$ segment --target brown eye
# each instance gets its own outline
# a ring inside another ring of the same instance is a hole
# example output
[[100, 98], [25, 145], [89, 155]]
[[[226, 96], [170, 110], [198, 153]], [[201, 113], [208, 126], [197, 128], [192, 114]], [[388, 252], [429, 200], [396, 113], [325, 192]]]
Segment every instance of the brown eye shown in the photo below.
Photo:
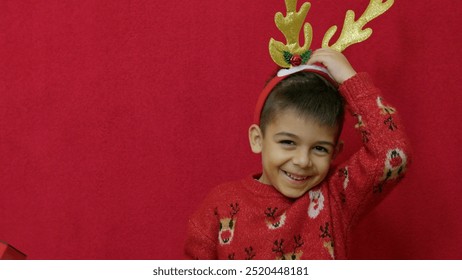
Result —
[[322, 146], [315, 146], [314, 149], [316, 152], [324, 154], [328, 154], [329, 152], [330, 151], [326, 148]]
[[278, 142], [280, 143], [279, 144], [283, 145], [284, 146], [294, 146], [295, 144], [295, 142], [291, 140], [282, 140]]

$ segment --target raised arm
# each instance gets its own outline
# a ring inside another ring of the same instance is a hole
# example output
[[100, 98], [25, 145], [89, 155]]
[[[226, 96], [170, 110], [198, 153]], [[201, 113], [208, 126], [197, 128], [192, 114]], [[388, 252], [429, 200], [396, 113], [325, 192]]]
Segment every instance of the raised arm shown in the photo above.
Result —
[[383, 98], [379, 89], [374, 86], [368, 74], [364, 73], [357, 73], [350, 64], [343, 54], [329, 49], [316, 50], [308, 63], [322, 63], [329, 71], [333, 77], [340, 85], [339, 90], [346, 99], [350, 113], [356, 117], [358, 122], [355, 126], [362, 139], [363, 145], [349, 160], [340, 166], [330, 181], [331, 190], [337, 209], [342, 212], [346, 224], [352, 224], [365, 212], [369, 210], [383, 199], [386, 194], [393, 188], [404, 175], [410, 159], [409, 145], [396, 109], [389, 105]]

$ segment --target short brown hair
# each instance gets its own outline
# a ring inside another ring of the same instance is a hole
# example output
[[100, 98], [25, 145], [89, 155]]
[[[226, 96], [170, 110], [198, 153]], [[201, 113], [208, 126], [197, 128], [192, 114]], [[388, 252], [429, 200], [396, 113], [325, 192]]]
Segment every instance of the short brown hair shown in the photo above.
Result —
[[268, 97], [262, 110], [260, 121], [260, 127], [263, 133], [268, 125], [281, 113], [288, 109], [294, 109], [301, 117], [312, 119], [320, 125], [333, 127], [339, 126], [339, 134], [342, 128], [344, 119], [344, 99], [335, 87], [325, 79], [319, 75], [311, 72], [298, 72], [284, 79], [275, 86]]

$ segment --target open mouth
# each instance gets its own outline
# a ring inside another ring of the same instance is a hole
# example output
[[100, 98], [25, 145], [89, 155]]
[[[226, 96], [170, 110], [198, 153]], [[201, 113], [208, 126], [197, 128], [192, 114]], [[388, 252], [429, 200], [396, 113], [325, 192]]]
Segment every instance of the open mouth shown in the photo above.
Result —
[[306, 180], [310, 177], [308, 176], [303, 176], [295, 175], [291, 173], [287, 172], [283, 170], [282, 170], [285, 175], [291, 179], [295, 181], [298, 181], [301, 182]]

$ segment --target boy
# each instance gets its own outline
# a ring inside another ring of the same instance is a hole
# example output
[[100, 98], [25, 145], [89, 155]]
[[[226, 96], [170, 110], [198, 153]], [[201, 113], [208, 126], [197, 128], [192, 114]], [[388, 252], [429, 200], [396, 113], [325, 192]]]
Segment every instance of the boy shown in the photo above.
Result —
[[[249, 139], [252, 151], [262, 155], [262, 173], [239, 181], [220, 185], [211, 192], [190, 220], [185, 252], [190, 259], [347, 259], [349, 231], [362, 215], [378, 203], [403, 176], [408, 160], [408, 147], [395, 109], [384, 104], [379, 91], [372, 84], [366, 73], [357, 74], [346, 58], [339, 52], [329, 49], [319, 49], [313, 53], [307, 64], [322, 64], [330, 75], [318, 75], [319, 71], [307, 69], [289, 75], [283, 79], [278, 78], [276, 85], [269, 91], [269, 96], [260, 97], [256, 112], [256, 123], [249, 128]], [[346, 162], [337, 167], [331, 167], [331, 160], [342, 150], [338, 140], [343, 123], [343, 97], [358, 120], [356, 127], [362, 135], [363, 147]], [[328, 82], [329, 77], [340, 85], [339, 94], [334, 85]]]

